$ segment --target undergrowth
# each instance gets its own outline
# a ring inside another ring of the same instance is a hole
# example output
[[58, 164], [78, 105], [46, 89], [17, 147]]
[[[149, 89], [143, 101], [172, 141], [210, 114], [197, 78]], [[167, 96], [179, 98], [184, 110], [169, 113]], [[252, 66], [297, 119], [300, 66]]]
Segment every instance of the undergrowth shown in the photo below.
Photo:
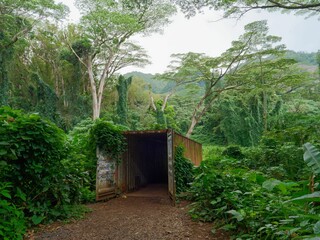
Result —
[[[320, 197], [317, 195], [310, 195], [310, 181], [311, 170], [306, 174], [289, 178], [291, 173], [285, 172], [280, 179], [276, 179], [273, 172], [268, 172], [266, 166], [253, 169], [248, 163], [247, 152], [243, 152], [243, 149], [232, 146], [232, 148], [217, 149], [216, 147], [207, 149], [205, 159], [196, 170], [194, 181], [191, 186], [189, 199], [193, 201], [190, 212], [192, 218], [202, 221], [214, 223], [213, 233], [218, 229], [223, 229], [230, 232], [234, 239], [317, 239], [320, 235], [320, 219], [319, 215], [320, 211], [318, 203]], [[317, 184], [317, 178], [314, 179], [315, 184], [313, 191], [319, 190], [319, 184]], [[277, 167], [275, 163], [269, 162], [269, 168]], [[306, 167], [304, 166], [298, 166], [302, 169]]]

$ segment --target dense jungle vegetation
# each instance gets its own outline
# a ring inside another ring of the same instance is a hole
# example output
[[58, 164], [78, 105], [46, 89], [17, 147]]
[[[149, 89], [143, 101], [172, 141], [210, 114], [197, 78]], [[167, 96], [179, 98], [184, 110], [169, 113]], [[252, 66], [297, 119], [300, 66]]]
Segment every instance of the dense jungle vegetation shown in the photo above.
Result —
[[123, 150], [121, 130], [171, 129], [198, 141], [204, 145], [204, 162], [195, 170], [183, 156], [183, 149], [177, 149], [176, 177], [177, 191], [192, 201], [190, 214], [195, 220], [213, 222], [213, 231], [224, 229], [237, 239], [320, 239], [320, 188], [319, 183], [320, 163], [320, 51], [311, 53], [297, 52], [285, 48], [280, 37], [269, 35], [267, 21], [252, 22], [246, 25], [242, 34], [219, 56], [193, 52], [173, 54], [171, 66], [163, 73], [154, 75], [140, 72], [120, 74], [121, 69], [128, 66], [143, 66], [149, 62], [147, 52], [130, 38], [138, 34], [150, 34], [161, 31], [170, 21], [170, 17], [180, 8], [190, 17], [205, 7], [225, 11], [225, 17], [242, 15], [253, 8], [293, 11], [308, 17], [319, 17], [320, 1], [258, 1], [252, 6], [252, 1], [222, 0], [203, 1], [113, 0], [77, 0], [76, 4], [82, 15], [79, 23], [60, 26], [60, 22], [68, 15], [68, 8], [51, 0], [39, 1], [34, 0], [24, 1], [0, 0], [0, 239], [22, 239], [28, 228], [57, 220], [82, 217], [88, 209], [80, 204], [95, 201], [96, 146], [102, 141], [107, 141], [116, 158]]

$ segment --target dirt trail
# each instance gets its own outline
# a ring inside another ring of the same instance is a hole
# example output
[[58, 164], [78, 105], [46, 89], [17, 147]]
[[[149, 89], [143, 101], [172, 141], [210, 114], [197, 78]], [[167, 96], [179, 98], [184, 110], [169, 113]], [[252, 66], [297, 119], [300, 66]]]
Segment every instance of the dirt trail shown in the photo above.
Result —
[[211, 235], [211, 225], [192, 221], [188, 215], [186, 207], [181, 206], [175, 207], [171, 206], [170, 202], [166, 193], [161, 187], [155, 187], [151, 188], [146, 188], [134, 193], [129, 194], [117, 199], [113, 199], [107, 202], [93, 204], [88, 206], [93, 210], [87, 215], [85, 219], [68, 224], [55, 224], [47, 226], [35, 235], [35, 239], [62, 240], [136, 240], [161, 240], [168, 239], [173, 240], [180, 239], [201, 240], [210, 239], [223, 240], [228, 238], [221, 233], [215, 236]]

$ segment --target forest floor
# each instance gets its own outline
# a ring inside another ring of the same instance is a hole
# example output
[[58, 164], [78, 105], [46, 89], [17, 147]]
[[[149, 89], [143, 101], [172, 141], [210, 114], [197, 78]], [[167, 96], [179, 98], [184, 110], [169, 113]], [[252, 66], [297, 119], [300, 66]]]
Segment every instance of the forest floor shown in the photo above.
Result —
[[88, 213], [84, 219], [72, 222], [67, 224], [61, 223], [55, 223], [43, 226], [34, 233], [32, 233], [30, 239], [42, 240], [46, 239], [51, 240], [133, 240], [170, 240], [175, 240], [179, 239], [188, 240], [224, 240], [229, 238], [225, 233], [219, 232], [214, 235], [211, 232], [212, 225], [211, 224], [192, 221], [187, 212], [188, 210], [187, 203], [183, 202], [174, 207], [171, 203], [165, 191], [160, 187], [154, 187], [140, 190], [106, 202], [102, 202], [88, 205], [92, 212]]

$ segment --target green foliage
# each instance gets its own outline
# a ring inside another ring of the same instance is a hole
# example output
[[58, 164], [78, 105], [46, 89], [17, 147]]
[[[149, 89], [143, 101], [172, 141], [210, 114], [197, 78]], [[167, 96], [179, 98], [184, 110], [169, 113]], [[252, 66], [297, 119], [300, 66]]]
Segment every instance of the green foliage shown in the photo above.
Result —
[[154, 93], [158, 94], [162, 94], [167, 92], [166, 89], [167, 83], [162, 81], [157, 80], [154, 75], [140, 72], [133, 71], [135, 72], [131, 72], [124, 75], [126, 77], [131, 77], [133, 76], [140, 79], [144, 79], [142, 80], [147, 84], [145, 87], [145, 89], [151, 88], [149, 89]]
[[312, 144], [308, 143], [304, 144], [304, 157], [303, 155], [304, 160], [311, 169], [313, 170], [314, 174], [317, 174], [317, 176], [320, 172], [320, 153]]
[[175, 157], [174, 168], [176, 184], [176, 193], [179, 194], [188, 191], [193, 180], [193, 170], [194, 166], [190, 160], [184, 157], [184, 148], [181, 146], [177, 146], [175, 149]]
[[[156, 0], [148, 1], [138, 1], [129, 4], [127, 1], [118, 1], [108, 0], [104, 1], [82, 0], [77, 0], [76, 5], [83, 14], [79, 24], [84, 40], [90, 43], [90, 57], [82, 56], [82, 61], [86, 67], [89, 74], [93, 101], [93, 118], [96, 119], [100, 117], [101, 105], [104, 87], [113, 87], [112, 81], [105, 81], [113, 78], [116, 71], [128, 66], [142, 66], [148, 63], [147, 56], [144, 50], [138, 45], [128, 41], [134, 34], [156, 32], [162, 29], [165, 25], [169, 23], [169, 18], [175, 11], [175, 7], [168, 1], [160, 1]], [[80, 50], [87, 49], [81, 43]], [[97, 96], [98, 88], [100, 92]]]
[[69, 146], [69, 151], [68, 158], [64, 162], [64, 163], [72, 173], [72, 174], [77, 176], [82, 183], [79, 189], [80, 197], [81, 202], [91, 202], [95, 200], [96, 169], [96, 156], [92, 152], [92, 147], [90, 144], [90, 132], [95, 122], [91, 119], [85, 119], [78, 124], [70, 131], [68, 135]]
[[[1, 108], [0, 113], [1, 126], [0, 131], [0, 137], [1, 149], [0, 160], [5, 161], [10, 167], [13, 172], [4, 174], [5, 179], [13, 182], [15, 186], [23, 187], [28, 193], [33, 192], [38, 183], [42, 183], [47, 180], [48, 181], [47, 177], [52, 177], [52, 172], [50, 175], [50, 170], [55, 171], [55, 164], [56, 162], [59, 168], [59, 162], [65, 155], [64, 145], [65, 137], [64, 133], [54, 125], [48, 121], [42, 120], [39, 116], [34, 114], [29, 116], [24, 115], [18, 111], [11, 110], [10, 108]], [[25, 178], [26, 184], [20, 182], [22, 178]], [[54, 169], [50, 169], [50, 167], [54, 167]]]
[[287, 51], [286, 53], [286, 57], [289, 59], [294, 59], [298, 62], [303, 64], [312, 65], [317, 65], [317, 57], [316, 53], [297, 52], [292, 51]]
[[98, 119], [95, 123], [90, 132], [90, 144], [92, 153], [96, 155], [96, 146], [102, 151], [106, 153], [108, 157], [119, 161], [121, 154], [125, 151], [126, 147], [125, 139], [122, 133], [125, 128], [122, 126], [117, 126], [109, 122]]
[[210, 8], [216, 10], [222, 10], [224, 14], [224, 17], [237, 17], [239, 18], [251, 10], [258, 9], [273, 11], [291, 11], [298, 14], [303, 14], [307, 16], [313, 16], [318, 14], [320, 6], [319, 2], [299, 0], [293, 2], [289, 0], [267, 1], [262, 0], [250, 1], [228, 0], [208, 0], [204, 1], [194, 0], [174, 0], [182, 9], [188, 16], [191, 16], [202, 10], [204, 8]]
[[222, 153], [223, 155], [237, 159], [239, 159], [243, 158], [243, 155], [240, 147], [236, 145], [230, 145], [228, 146], [227, 146], [225, 150]]
[[[303, 150], [299, 145], [289, 141], [283, 141], [279, 135], [273, 132], [269, 132], [264, 135], [261, 140], [259, 145], [255, 147], [242, 148], [243, 158], [241, 158], [242, 164], [252, 169], [258, 170], [263, 172], [269, 176], [274, 178], [283, 179], [300, 180], [306, 177], [308, 171], [307, 170], [302, 158]], [[289, 133], [286, 137], [290, 138]], [[278, 132], [282, 135], [284, 133]]]
[[10, 55], [10, 51], [9, 51], [4, 51], [0, 52], [0, 106], [7, 105], [8, 103], [8, 98], [9, 82], [7, 68], [6, 63], [7, 65], [8, 52], [9, 52]]
[[8, 78], [8, 69], [11, 63], [9, 60], [13, 55], [21, 46], [25, 47], [23, 43], [26, 35], [32, 31], [33, 26], [42, 21], [36, 21], [40, 19], [44, 20], [45, 18], [60, 19], [64, 17], [67, 11], [66, 6], [62, 4], [57, 4], [51, 0], [43, 2], [44, 1], [15, 1], [10, 0], [1, 2], [0, 29], [0, 106], [4, 105], [8, 105], [9, 91], [11, 84], [11, 79]]
[[128, 124], [128, 108], [127, 104], [128, 98], [128, 89], [132, 81], [132, 77], [126, 78], [125, 78], [121, 75], [120, 74], [118, 81], [117, 90], [119, 99], [117, 103], [117, 112], [119, 119], [119, 124], [126, 125]]
[[317, 105], [314, 106], [312, 105], [313, 101], [305, 103], [299, 102], [295, 103], [297, 110], [290, 110], [277, 119], [272, 120], [274, 121], [273, 128], [266, 134], [270, 136], [274, 136], [280, 142], [291, 142], [298, 146], [302, 145], [306, 142], [313, 142], [317, 141], [320, 133], [320, 116]]
[[39, 112], [40, 116], [46, 117], [51, 121], [56, 122], [54, 123], [59, 123], [57, 111], [57, 102], [58, 98], [53, 89], [41, 79], [40, 78], [38, 74], [33, 73], [31, 76], [31, 80], [34, 81], [36, 87], [35, 98], [35, 111]]
[[[90, 53], [91, 49], [91, 44], [89, 40], [90, 39], [85, 38], [80, 40], [79, 40], [73, 43], [72, 46], [72, 47], [76, 54], [80, 57], [86, 56]], [[72, 58], [66, 58], [69, 60], [74, 61]]]
[[23, 235], [26, 230], [26, 221], [23, 210], [12, 203], [14, 199], [25, 201], [27, 197], [21, 191], [14, 196], [11, 191], [12, 191], [12, 184], [8, 182], [4, 183], [0, 181], [0, 213], [1, 217], [0, 226], [0, 239], [15, 239], [19, 240], [19, 239], [23, 240]]
[[251, 146], [256, 145], [261, 137], [263, 131], [262, 110], [261, 100], [259, 94], [255, 95], [248, 96], [249, 95], [247, 92], [245, 96], [236, 95], [226, 96], [223, 99], [216, 108], [215, 112], [218, 111], [220, 112], [221, 119], [218, 127], [225, 137], [228, 144], [237, 144], [243, 146]]
[[308, 190], [306, 181], [298, 182], [286, 181], [282, 181], [275, 179], [268, 179], [265, 174], [254, 170], [240, 168], [237, 161], [217, 155], [204, 160], [196, 171], [195, 179], [190, 189], [192, 202], [190, 213], [193, 218], [203, 221], [214, 221], [214, 229], [223, 229], [229, 231], [239, 239], [291, 239], [314, 234], [319, 218], [317, 214], [318, 210], [310, 205], [306, 205], [302, 202], [294, 201], [289, 201], [291, 196], [302, 197]]
[[[4, 234], [17, 224], [17, 234], [21, 234], [25, 229], [25, 222], [28, 226], [62, 218], [70, 217], [75, 212], [72, 205], [80, 201], [79, 189], [83, 180], [76, 176], [69, 167], [70, 165], [64, 159], [66, 155], [66, 137], [63, 131], [47, 120], [43, 120], [40, 116], [35, 114], [29, 115], [5, 107], [0, 109], [0, 182], [7, 182], [9, 185], [1, 185], [1, 206], [4, 210], [5, 221], [1, 222]], [[2, 196], [7, 199], [2, 201]]]
[[155, 108], [156, 109], [152, 108], [152, 115], [155, 117], [156, 123], [151, 124], [150, 128], [155, 129], [165, 129], [170, 128], [180, 132], [180, 129], [178, 125], [177, 120], [175, 109], [172, 105], [168, 105], [168, 102], [166, 105], [163, 110], [163, 105], [164, 103], [162, 99], [158, 99], [154, 104]]

